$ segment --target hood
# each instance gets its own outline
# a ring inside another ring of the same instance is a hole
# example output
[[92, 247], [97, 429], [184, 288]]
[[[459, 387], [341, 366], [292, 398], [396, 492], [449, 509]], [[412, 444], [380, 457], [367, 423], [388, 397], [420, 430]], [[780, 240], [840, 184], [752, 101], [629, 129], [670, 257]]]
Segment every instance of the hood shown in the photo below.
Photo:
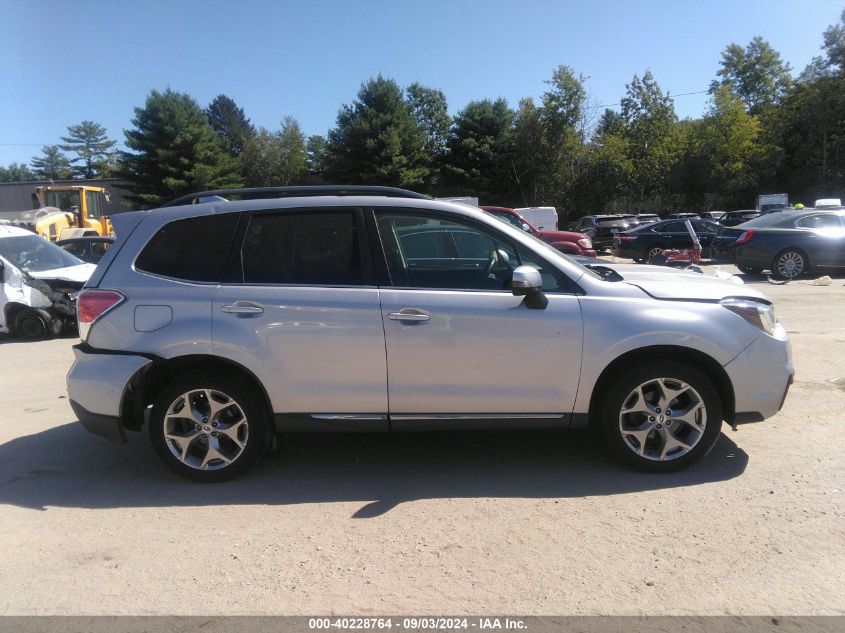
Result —
[[663, 300], [698, 301], [707, 301], [716, 302], [728, 297], [743, 297], [771, 302], [764, 294], [747, 286], [739, 286], [729, 281], [695, 273], [689, 273], [674, 271], [672, 275], [664, 272], [645, 271], [641, 273], [626, 270], [620, 272], [624, 278], [624, 282], [636, 287], [652, 297]]
[[95, 265], [86, 263], [74, 266], [27, 273], [32, 277], [36, 279], [68, 281], [84, 283], [88, 280], [96, 268]]
[[582, 233], [567, 231], [538, 231], [539, 236], [544, 240], [565, 241], [576, 242], [580, 239], [589, 239], [589, 236]]

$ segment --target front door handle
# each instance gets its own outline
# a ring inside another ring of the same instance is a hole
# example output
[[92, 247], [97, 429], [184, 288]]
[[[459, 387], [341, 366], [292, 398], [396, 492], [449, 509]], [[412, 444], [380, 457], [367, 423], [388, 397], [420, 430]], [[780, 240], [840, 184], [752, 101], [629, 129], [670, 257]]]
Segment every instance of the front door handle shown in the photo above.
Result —
[[260, 305], [246, 301], [238, 301], [233, 304], [229, 304], [221, 306], [221, 311], [228, 314], [253, 315], [261, 314], [265, 311]]
[[387, 315], [389, 319], [399, 321], [422, 322], [430, 321], [431, 315], [425, 311], [414, 308], [405, 308], [397, 312], [392, 312]]

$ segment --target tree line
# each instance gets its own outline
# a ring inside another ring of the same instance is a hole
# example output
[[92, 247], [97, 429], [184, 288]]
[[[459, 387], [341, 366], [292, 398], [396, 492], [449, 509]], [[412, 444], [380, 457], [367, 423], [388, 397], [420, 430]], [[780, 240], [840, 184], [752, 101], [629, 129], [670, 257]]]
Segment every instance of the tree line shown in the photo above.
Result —
[[276, 131], [255, 126], [233, 99], [221, 94], [204, 109], [189, 95], [169, 89], [151, 92], [124, 132], [126, 150], [117, 152], [101, 125], [88, 121], [70, 127], [61, 144], [45, 147], [29, 166], [16, 164], [0, 169], [0, 180], [115, 176], [127, 180], [132, 206], [148, 208], [193, 191], [223, 188], [322, 183], [392, 185], [436, 195], [472, 195], [486, 203], [516, 206], [552, 205], [565, 217], [626, 210], [724, 209], [749, 207], [759, 192], [788, 191], [793, 201], [811, 202], [818, 197], [839, 197], [845, 188], [845, 10], [840, 23], [823, 32], [822, 52], [797, 77], [767, 41], [757, 36], [744, 47], [733, 42], [723, 50], [718, 71], [709, 88], [710, 98], [706, 112], [699, 118], [678, 120], [672, 99], [648, 70], [627, 84], [617, 109], [592, 106], [585, 86], [586, 78], [564, 64], [554, 69], [539, 100], [524, 98], [513, 109], [504, 98], [474, 100], [450, 117], [444, 92], [415, 82], [404, 88], [380, 75], [364, 82], [352, 103], [341, 105], [334, 127], [324, 136], [305, 136], [296, 119], [286, 116]]

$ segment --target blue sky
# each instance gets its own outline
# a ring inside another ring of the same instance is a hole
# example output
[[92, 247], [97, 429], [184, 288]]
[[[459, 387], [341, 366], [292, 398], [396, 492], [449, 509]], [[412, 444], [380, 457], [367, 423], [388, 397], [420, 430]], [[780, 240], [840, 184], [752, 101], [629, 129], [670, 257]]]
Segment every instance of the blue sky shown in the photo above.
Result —
[[[142, 105], [149, 90], [171, 88], [189, 93], [203, 106], [221, 92], [233, 98], [257, 125], [275, 129], [286, 114], [298, 119], [306, 134], [324, 134], [334, 123], [339, 106], [353, 100], [362, 81], [380, 73], [406, 86], [416, 81], [445, 91], [452, 115], [472, 99], [505, 97], [514, 107], [520, 98], [541, 95], [554, 67], [565, 63], [586, 76], [590, 98], [595, 105], [618, 103], [626, 82], [649, 67], [660, 85], [674, 94], [705, 90], [717, 71], [721, 52], [731, 41], [746, 45], [755, 34], [765, 37], [798, 72], [819, 52], [824, 28], [838, 22], [844, 0], [644, 0], [623, 2], [614, 0], [446, 0], [409, 1], [109, 0], [0, 0], [0, 165], [29, 160], [45, 144], [58, 143], [67, 126], [89, 118], [106, 126], [111, 137], [122, 141], [136, 106]], [[706, 107], [707, 95], [679, 96], [674, 103], [679, 116], [698, 117]]]

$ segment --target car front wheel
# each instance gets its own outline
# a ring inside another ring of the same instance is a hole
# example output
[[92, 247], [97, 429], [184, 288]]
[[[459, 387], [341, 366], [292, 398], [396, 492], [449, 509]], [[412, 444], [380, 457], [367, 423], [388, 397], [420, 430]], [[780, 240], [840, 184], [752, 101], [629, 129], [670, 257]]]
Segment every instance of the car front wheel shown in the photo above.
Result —
[[202, 376], [184, 376], [171, 382], [155, 401], [150, 419], [149, 432], [155, 452], [164, 463], [178, 474], [196, 481], [213, 482], [230, 479], [242, 473], [259, 459], [266, 448], [269, 436], [266, 414], [253, 389], [239, 381], [224, 377]]
[[613, 452], [624, 462], [639, 470], [650, 472], [667, 472], [680, 470], [689, 466], [710, 452], [719, 437], [722, 419], [722, 410], [720, 398], [711, 380], [695, 368], [682, 364], [666, 362], [642, 365], [629, 371], [617, 381], [611, 389], [600, 414], [604, 435]]

